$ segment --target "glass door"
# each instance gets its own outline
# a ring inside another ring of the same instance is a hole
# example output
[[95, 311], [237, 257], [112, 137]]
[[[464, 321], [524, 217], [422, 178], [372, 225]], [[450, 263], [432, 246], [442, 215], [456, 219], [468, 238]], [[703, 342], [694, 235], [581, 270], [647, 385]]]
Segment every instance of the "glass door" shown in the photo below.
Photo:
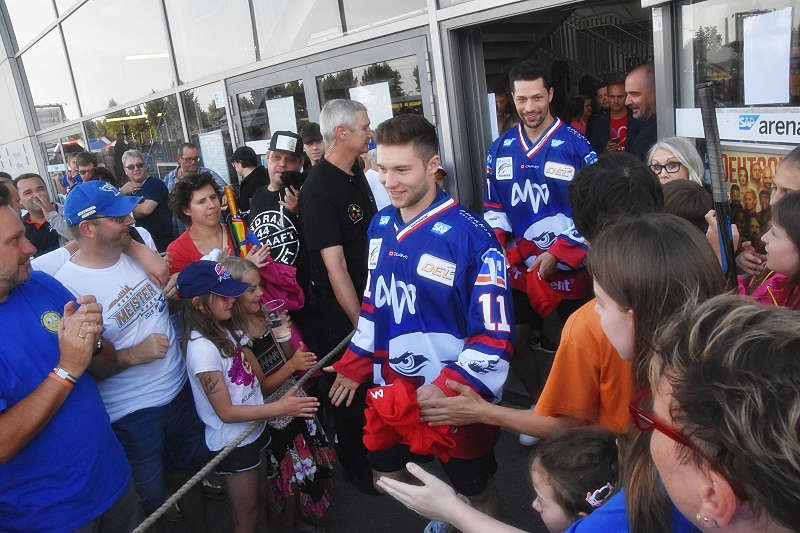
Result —
[[68, 166], [72, 155], [87, 150], [87, 145], [82, 128], [78, 125], [52, 132], [38, 138], [47, 170], [45, 181], [52, 198], [56, 199], [59, 203], [63, 202], [64, 196], [73, 182], [74, 171]]

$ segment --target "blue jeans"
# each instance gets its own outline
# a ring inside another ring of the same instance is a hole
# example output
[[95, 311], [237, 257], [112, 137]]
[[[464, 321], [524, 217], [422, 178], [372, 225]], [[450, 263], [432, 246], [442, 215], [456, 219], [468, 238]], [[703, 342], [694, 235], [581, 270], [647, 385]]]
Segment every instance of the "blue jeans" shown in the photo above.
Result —
[[123, 447], [132, 468], [133, 477], [144, 511], [149, 514], [160, 506], [165, 500], [165, 471], [197, 470], [212, 457], [205, 444], [204, 426], [197, 415], [188, 382], [186, 382], [180, 393], [169, 403], [163, 406], [142, 409], [129, 414], [112, 424], [112, 428]]

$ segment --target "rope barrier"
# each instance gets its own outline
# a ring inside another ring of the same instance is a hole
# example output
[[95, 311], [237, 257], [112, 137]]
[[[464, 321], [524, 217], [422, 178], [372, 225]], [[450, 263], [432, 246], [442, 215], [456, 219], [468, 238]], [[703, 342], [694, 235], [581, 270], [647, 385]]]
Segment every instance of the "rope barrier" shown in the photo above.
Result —
[[[202, 468], [188, 480], [157, 509], [152, 513], [138, 526], [134, 529], [133, 533], [144, 533], [174, 505], [195, 485], [211, 473], [214, 468], [237, 447], [247, 436], [251, 434], [261, 421], [259, 420], [253, 422], [232, 442], [226, 446]], [[339, 352], [348, 344], [355, 332], [353, 331], [344, 338], [324, 357], [320, 360], [297, 381], [296, 386], [301, 387], [315, 373], [322, 368]]]

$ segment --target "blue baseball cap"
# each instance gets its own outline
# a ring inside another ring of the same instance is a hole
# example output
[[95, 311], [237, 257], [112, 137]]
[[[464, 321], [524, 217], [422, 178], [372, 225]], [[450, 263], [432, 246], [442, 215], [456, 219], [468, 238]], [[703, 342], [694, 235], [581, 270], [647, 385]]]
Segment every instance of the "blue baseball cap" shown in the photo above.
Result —
[[78, 224], [82, 221], [97, 216], [124, 216], [130, 214], [134, 208], [142, 199], [141, 197], [124, 195], [114, 186], [106, 182], [98, 180], [87, 181], [73, 187], [67, 196], [64, 205], [63, 214], [68, 225], [73, 226]]
[[249, 288], [250, 284], [234, 280], [223, 264], [214, 261], [200, 260], [187, 265], [179, 274], [177, 280], [177, 291], [180, 298], [191, 298], [209, 293], [227, 297], [238, 297]]

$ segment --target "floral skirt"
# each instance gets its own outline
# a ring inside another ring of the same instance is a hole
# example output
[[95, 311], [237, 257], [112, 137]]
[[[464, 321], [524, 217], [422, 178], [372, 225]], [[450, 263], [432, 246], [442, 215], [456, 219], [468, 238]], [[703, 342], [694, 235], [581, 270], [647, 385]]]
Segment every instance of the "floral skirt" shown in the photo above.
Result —
[[270, 498], [270, 507], [277, 515], [291, 498], [297, 498], [301, 515], [311, 518], [321, 518], [330, 505], [330, 492], [335, 484], [335, 454], [323, 431], [314, 418], [295, 418], [289, 425], [279, 430], [271, 428], [272, 440], [267, 449], [267, 477], [272, 489], [268, 491]]

